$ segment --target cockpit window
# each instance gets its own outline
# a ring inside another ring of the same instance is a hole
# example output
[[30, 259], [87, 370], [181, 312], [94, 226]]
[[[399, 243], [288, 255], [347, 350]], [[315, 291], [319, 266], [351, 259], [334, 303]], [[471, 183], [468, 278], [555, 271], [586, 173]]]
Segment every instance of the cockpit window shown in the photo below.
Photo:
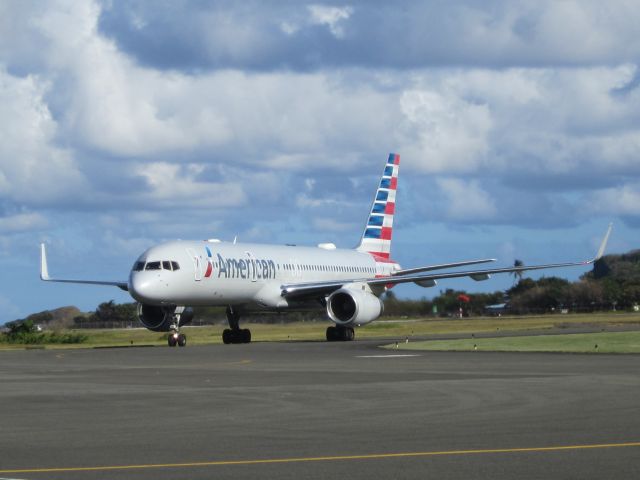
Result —
[[155, 261], [146, 263], [142, 261], [138, 261], [134, 266], [134, 271], [151, 270], [162, 270], [175, 271], [180, 269], [179, 264], [175, 261]]

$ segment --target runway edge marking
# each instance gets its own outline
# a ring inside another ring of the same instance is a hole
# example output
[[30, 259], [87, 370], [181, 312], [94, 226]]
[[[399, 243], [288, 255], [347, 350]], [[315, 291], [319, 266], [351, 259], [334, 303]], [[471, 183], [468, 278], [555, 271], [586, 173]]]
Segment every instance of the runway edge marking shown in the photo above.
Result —
[[15, 469], [6, 469], [0, 470], [0, 474], [29, 473], [79, 472], [98, 471], [135, 470], [162, 468], [178, 468], [216, 466], [248, 465], [335, 461], [402, 458], [440, 456], [469, 455], [513, 453], [547, 452], [594, 449], [608, 449], [628, 447], [640, 447], [640, 442], [556, 446], [490, 449], [460, 450], [420, 452], [388, 453], [336, 456], [303, 457], [247, 460], [230, 460], [178, 463], [104, 466], [86, 467]]

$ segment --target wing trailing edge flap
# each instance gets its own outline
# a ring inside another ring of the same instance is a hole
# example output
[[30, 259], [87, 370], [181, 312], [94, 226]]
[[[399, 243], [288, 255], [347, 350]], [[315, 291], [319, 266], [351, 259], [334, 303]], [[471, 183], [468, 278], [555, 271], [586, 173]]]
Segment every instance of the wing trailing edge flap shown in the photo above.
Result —
[[475, 260], [458, 262], [435, 265], [400, 270], [393, 272], [392, 276], [399, 276], [418, 273], [422, 272], [438, 270], [458, 267], [492, 262], [496, 261], [496, 259], [481, 259]]

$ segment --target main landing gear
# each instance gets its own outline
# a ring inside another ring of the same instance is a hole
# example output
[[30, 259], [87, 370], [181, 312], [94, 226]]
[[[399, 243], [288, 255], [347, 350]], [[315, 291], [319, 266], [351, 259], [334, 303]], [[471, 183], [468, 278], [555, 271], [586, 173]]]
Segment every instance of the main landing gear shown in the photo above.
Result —
[[239, 314], [232, 306], [228, 306], [226, 310], [226, 315], [230, 328], [223, 331], [222, 338], [224, 344], [230, 344], [251, 343], [251, 333], [249, 329], [239, 329]]
[[326, 331], [326, 337], [327, 341], [353, 341], [355, 337], [355, 333], [353, 327], [333, 326], [329, 326]]

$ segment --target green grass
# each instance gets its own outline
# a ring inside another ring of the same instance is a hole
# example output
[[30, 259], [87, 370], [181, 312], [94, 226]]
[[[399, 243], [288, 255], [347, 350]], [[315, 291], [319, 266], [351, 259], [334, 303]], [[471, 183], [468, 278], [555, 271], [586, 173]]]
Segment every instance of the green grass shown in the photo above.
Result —
[[[398, 344], [398, 349], [407, 350], [456, 351], [547, 352], [589, 353], [640, 353], [640, 331], [627, 332], [553, 335], [525, 336], [490, 338], [477, 338], [450, 340], [443, 340], [421, 341]], [[395, 349], [395, 344], [384, 347]]]
[[[458, 319], [425, 318], [421, 319], [382, 319], [357, 329], [356, 338], [361, 339], [369, 339], [382, 338], [403, 340], [408, 337], [455, 334], [486, 334], [505, 331], [516, 332], [520, 331], [541, 330], [557, 331], [567, 327], [580, 326], [605, 327], [615, 325], [637, 325], [640, 331], [640, 314], [610, 313], [589, 314], [547, 315], [519, 317], [478, 317]], [[100, 330], [86, 329], [70, 331], [87, 335], [87, 340], [83, 343], [67, 345], [46, 344], [46, 348], [82, 348], [120, 346], [165, 345], [167, 334], [152, 332], [142, 328]], [[241, 323], [242, 328], [251, 328], [253, 341], [278, 341], [311, 340], [324, 341], [326, 328], [333, 323], [321, 321], [274, 324], [257, 324]], [[187, 327], [182, 331], [188, 336], [188, 345], [196, 345], [221, 343], [221, 336], [224, 325], [201, 327]], [[17, 348], [25, 348], [24, 345], [9, 345], [0, 341], [0, 349]]]

